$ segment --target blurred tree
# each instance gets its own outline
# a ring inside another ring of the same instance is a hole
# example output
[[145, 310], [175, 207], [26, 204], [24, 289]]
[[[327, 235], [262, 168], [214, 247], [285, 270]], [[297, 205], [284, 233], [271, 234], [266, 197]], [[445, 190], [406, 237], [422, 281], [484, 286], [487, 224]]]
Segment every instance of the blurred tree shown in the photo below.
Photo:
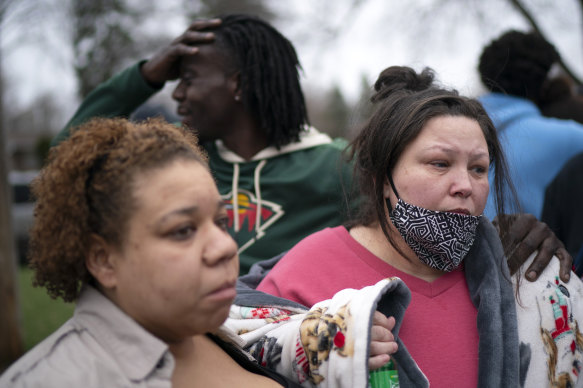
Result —
[[365, 74], [362, 73], [360, 83], [360, 91], [359, 96], [352, 110], [347, 131], [347, 137], [352, 140], [358, 133], [365, 122], [371, 115], [373, 111], [373, 106], [370, 100], [373, 93], [373, 88], [371, 82]]
[[51, 134], [46, 134], [46, 133], [37, 137], [35, 144], [34, 150], [35, 156], [41, 166], [46, 162], [51, 145], [51, 141], [53, 137]]
[[188, 16], [189, 20], [194, 20], [198, 18], [211, 17], [226, 13], [245, 13], [258, 16], [272, 23], [275, 18], [275, 14], [266, 4], [266, 0], [201, 0], [199, 1], [183, 0], [183, 6]]
[[[524, 4], [522, 0], [509, 0], [515, 8], [527, 21], [533, 30], [539, 34], [547, 40], [547, 41], [552, 42], [544, 33], [540, 27], [534, 16]], [[561, 57], [559, 63], [563, 69], [576, 83], [580, 85], [582, 84], [581, 80], [564, 61]], [[580, 18], [583, 14], [583, 0], [578, 0], [580, 11]], [[582, 31], [580, 31], [580, 34], [583, 39]]]
[[[4, 92], [2, 78], [2, 53], [0, 49], [0, 318], [0, 374], [23, 353], [22, 335], [20, 326], [19, 303], [17, 291], [15, 252], [11, 221], [11, 194], [7, 176], [7, 167], [5, 128], [3, 124], [3, 102]], [[0, 0], [0, 37], [4, 30], [6, 16], [14, 2], [9, 0]]]
[[328, 92], [326, 96], [326, 101], [324, 118], [325, 122], [319, 128], [334, 137], [347, 137], [347, 132], [351, 107], [349, 107], [338, 85], [334, 85]]
[[[583, 0], [572, 0], [579, 10], [578, 15], [562, 12], [554, 0], [501, 0], [485, 2], [478, 0], [442, 0], [425, 3], [417, 2], [411, 6], [409, 16], [415, 15], [419, 27], [412, 30], [417, 40], [430, 36], [439, 39], [450, 34], [456, 34], [457, 23], [449, 23], [445, 28], [450, 31], [437, 31], [441, 23], [434, 22], [444, 18], [451, 20], [472, 19], [485, 30], [494, 30], [498, 26], [507, 24], [508, 16], [500, 17], [504, 12], [515, 13], [521, 17], [530, 28], [538, 33], [551, 43], [556, 44], [540, 25], [540, 21], [545, 20], [547, 25], [553, 25], [549, 20], [553, 18], [554, 26], [561, 25], [561, 17], [566, 24], [583, 26], [579, 21], [583, 15]], [[559, 63], [563, 70], [573, 78], [577, 83], [581, 84], [581, 79], [563, 59]], [[583, 30], [579, 30], [579, 35], [582, 39], [580, 44], [583, 44]], [[573, 16], [577, 17], [577, 23], [572, 23]]]
[[338, 85], [334, 85], [332, 88], [323, 90], [321, 89], [307, 88], [304, 90], [310, 123], [320, 131], [326, 133], [332, 137], [346, 137], [349, 119], [352, 107], [346, 101]]
[[74, 55], [74, 65], [79, 83], [79, 93], [83, 98], [100, 83], [109, 78], [130, 60], [134, 61], [140, 52], [139, 47], [143, 47], [144, 41], [140, 45], [136, 45], [136, 37], [133, 32], [145, 19], [149, 14], [153, 13], [151, 1], [144, 0], [139, 2], [139, 6], [130, 6], [128, 0], [73, 0], [72, 5], [72, 39]]
[[[62, 125], [58, 106], [52, 93], [46, 93], [38, 96], [29, 104], [23, 108], [12, 106], [7, 102], [5, 106], [10, 111], [3, 120], [7, 129], [6, 134], [12, 141], [12, 145], [9, 157], [12, 158], [10, 164], [12, 169], [20, 170], [29, 169], [38, 169], [42, 166], [47, 150], [42, 151], [37, 147], [39, 142], [43, 139], [49, 138], [60, 129]], [[14, 154], [20, 155], [20, 159], [18, 163], [15, 161]]]

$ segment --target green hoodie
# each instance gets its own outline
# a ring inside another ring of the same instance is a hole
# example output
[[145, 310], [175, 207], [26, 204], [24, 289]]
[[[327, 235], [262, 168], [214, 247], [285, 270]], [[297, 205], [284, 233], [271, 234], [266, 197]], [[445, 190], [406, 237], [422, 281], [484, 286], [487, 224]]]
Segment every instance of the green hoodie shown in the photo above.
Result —
[[[251, 265], [258, 261], [270, 258], [288, 250], [306, 236], [326, 227], [341, 225], [345, 221], [348, 209], [356, 207], [348, 204], [346, 192], [352, 189], [351, 166], [343, 160], [342, 152], [348, 143], [343, 139], [333, 139], [309, 126], [300, 136], [300, 141], [283, 146], [278, 150], [274, 147], [267, 147], [254, 156], [251, 161], [246, 161], [226, 148], [220, 140], [203, 144], [209, 156], [209, 167], [214, 176], [220, 193], [226, 204], [229, 217], [229, 232], [238, 243], [242, 274], [247, 273]], [[70, 128], [79, 125], [93, 117], [127, 117], [139, 106], [160, 90], [149, 85], [142, 77], [137, 63], [113, 77], [99, 86], [87, 96], [65, 128], [53, 139], [53, 146], [68, 137]]]

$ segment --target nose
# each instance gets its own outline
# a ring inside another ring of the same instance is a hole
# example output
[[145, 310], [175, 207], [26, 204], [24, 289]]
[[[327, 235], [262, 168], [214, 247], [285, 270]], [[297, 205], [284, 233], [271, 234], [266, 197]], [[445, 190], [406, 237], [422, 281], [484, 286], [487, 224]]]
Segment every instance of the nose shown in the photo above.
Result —
[[232, 260], [237, 258], [237, 244], [230, 235], [218, 226], [213, 224], [207, 232], [208, 233], [203, 252], [203, 261], [209, 266], [215, 266], [221, 264], [230, 262]]
[[185, 93], [184, 90], [185, 88], [183, 84], [183, 81], [180, 81], [172, 93], [172, 98], [175, 100], [179, 102], [183, 100], [184, 100]]
[[472, 193], [472, 183], [471, 179], [470, 172], [465, 169], [461, 169], [458, 171], [454, 172], [454, 174], [450, 189], [450, 194], [453, 196], [458, 196], [464, 198], [469, 197]]

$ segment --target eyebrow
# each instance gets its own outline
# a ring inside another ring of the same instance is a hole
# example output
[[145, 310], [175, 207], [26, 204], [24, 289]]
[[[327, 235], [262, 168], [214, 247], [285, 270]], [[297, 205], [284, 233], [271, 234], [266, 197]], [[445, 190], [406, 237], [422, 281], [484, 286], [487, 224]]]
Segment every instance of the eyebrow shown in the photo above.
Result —
[[197, 206], [191, 206], [193, 207], [180, 208], [182, 209], [175, 210], [165, 215], [160, 219], [159, 223], [164, 223], [169, 218], [178, 215], [183, 215], [190, 216], [197, 213], [199, 211], [199, 207]]
[[[453, 149], [445, 146], [439, 145], [435, 145], [424, 148], [425, 151], [432, 151], [436, 150], [444, 152], [448, 154], [452, 154], [458, 152]], [[471, 158], [474, 159], [478, 159], [482, 157], [488, 158], [489, 160], [489, 156], [488, 151], [484, 152], [479, 151], [479, 152], [471, 154]]]
[[[193, 206], [189, 207], [178, 209], [167, 214], [160, 219], [160, 222], [165, 222], [167, 218], [177, 215], [183, 215], [190, 216], [197, 213], [200, 209], [199, 206]], [[221, 198], [218, 202], [217, 200], [216, 208], [217, 212], [223, 210], [226, 206], [223, 200]]]

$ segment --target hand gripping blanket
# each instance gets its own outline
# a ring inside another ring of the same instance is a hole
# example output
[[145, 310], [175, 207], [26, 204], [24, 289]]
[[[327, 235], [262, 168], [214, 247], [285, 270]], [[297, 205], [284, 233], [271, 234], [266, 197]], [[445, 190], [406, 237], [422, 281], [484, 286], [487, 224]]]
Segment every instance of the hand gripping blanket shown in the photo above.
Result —
[[[368, 363], [373, 311], [378, 310], [388, 316], [395, 316], [398, 323], [393, 332], [397, 336], [404, 311], [410, 302], [410, 292], [399, 278], [390, 278], [360, 290], [346, 289], [335, 294], [333, 298], [316, 304], [310, 310], [298, 304], [253, 290], [243, 284], [239, 285], [239, 296], [232, 307], [228, 318], [218, 334], [223, 338], [247, 350], [259, 363], [293, 379], [304, 387], [368, 387]], [[399, 351], [393, 357], [399, 368], [400, 387], [428, 387], [428, 381], [409, 355], [404, 345], [399, 341]]]

